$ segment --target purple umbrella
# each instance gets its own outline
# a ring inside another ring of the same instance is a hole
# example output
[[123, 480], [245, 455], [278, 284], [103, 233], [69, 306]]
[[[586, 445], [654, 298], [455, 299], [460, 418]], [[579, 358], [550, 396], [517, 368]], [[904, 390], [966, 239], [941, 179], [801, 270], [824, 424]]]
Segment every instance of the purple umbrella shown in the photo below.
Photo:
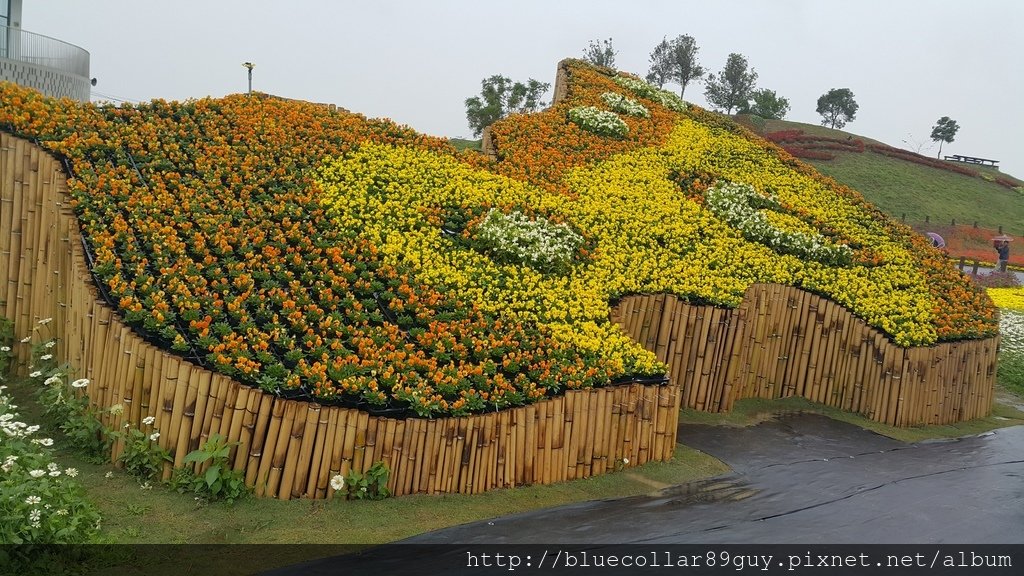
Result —
[[928, 232], [926, 235], [930, 238], [934, 247], [939, 248], [944, 248], [946, 244], [943, 238], [939, 234], [932, 232]]

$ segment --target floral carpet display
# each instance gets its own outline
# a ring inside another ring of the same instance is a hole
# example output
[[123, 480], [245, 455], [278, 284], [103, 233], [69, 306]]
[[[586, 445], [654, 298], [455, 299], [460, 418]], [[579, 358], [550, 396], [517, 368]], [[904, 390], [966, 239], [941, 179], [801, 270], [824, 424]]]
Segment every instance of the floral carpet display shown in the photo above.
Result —
[[117, 106], [54, 100], [10, 84], [0, 84], [0, 128], [38, 143], [65, 160], [76, 214], [87, 242], [93, 274], [105, 297], [133, 329], [167, 349], [256, 388], [331, 404], [404, 407], [420, 417], [467, 415], [526, 404], [567, 391], [663, 375], [668, 368], [608, 319], [611, 302], [638, 293], [670, 293], [692, 303], [736, 307], [752, 283], [788, 284], [830, 298], [905, 347], [995, 336], [998, 319], [990, 299], [912, 229], [887, 218], [854, 191], [837, 184], [720, 115], [705, 111], [630, 76], [567, 61], [568, 95], [539, 114], [509, 116], [489, 128], [495, 156], [457, 151], [443, 140], [330, 107], [258, 95]]

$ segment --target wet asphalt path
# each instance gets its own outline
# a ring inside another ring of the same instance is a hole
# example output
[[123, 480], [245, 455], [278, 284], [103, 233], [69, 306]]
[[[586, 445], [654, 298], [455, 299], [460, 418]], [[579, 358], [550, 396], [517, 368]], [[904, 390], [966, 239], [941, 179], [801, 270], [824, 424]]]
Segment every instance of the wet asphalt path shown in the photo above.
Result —
[[670, 488], [648, 496], [583, 503], [478, 522], [420, 535], [402, 542], [411, 544], [623, 544], [758, 543], [843, 544], [902, 543], [913, 544], [958, 543], [1024, 544], [1024, 426], [1001, 429], [987, 434], [955, 440], [906, 444], [815, 414], [793, 414], [746, 429], [681, 425], [678, 441], [724, 460], [734, 471], [731, 475]]
[[[468, 555], [487, 550], [511, 553], [541, 555], [538, 547], [517, 550], [516, 545], [546, 545], [577, 545], [596, 552], [613, 550], [616, 544], [666, 545], [691, 544], [790, 544], [813, 545], [870, 544], [1024, 544], [1024, 425], [955, 440], [906, 444], [819, 415], [792, 414], [748, 428], [680, 425], [679, 442], [711, 454], [731, 465], [733, 474], [673, 487], [645, 496], [582, 503], [467, 524], [420, 535], [391, 545], [350, 553], [339, 551], [319, 559], [266, 572], [266, 576], [310, 576], [344, 574], [475, 574], [507, 572], [508, 568], [467, 568]], [[634, 574], [635, 568], [600, 572]], [[997, 574], [1018, 574], [1016, 565]], [[864, 574], [855, 570], [829, 574]]]

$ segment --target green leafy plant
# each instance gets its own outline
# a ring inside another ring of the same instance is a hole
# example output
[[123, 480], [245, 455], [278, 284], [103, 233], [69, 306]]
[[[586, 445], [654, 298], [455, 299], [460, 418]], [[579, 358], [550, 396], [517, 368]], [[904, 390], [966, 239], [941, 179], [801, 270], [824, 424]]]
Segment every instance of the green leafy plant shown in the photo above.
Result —
[[14, 337], [14, 329], [13, 322], [5, 317], [0, 317], [0, 381], [5, 380], [11, 368], [11, 360], [13, 357], [12, 348]]
[[88, 379], [79, 379], [69, 382], [69, 377], [59, 369], [47, 377], [37, 392], [37, 398], [44, 411], [44, 419], [50, 425], [61, 430], [69, 446], [93, 463], [104, 463], [109, 461], [113, 437], [100, 418], [103, 411], [91, 406], [85, 390], [90, 383]]
[[349, 499], [365, 500], [381, 500], [389, 497], [391, 493], [387, 486], [390, 475], [390, 471], [383, 461], [378, 461], [369, 468], [365, 474], [351, 469], [345, 477], [344, 486], [347, 490]]
[[159, 432], [151, 428], [154, 421], [152, 416], [143, 419], [142, 425], [151, 430], [149, 433], [138, 428], [133, 428], [126, 423], [125, 432], [120, 432], [113, 434], [124, 439], [124, 449], [116, 461], [123, 465], [128, 473], [145, 482], [157, 480], [162, 474], [164, 463], [173, 461], [169, 451], [158, 444]]
[[184, 459], [185, 464], [195, 464], [197, 469], [182, 468], [176, 469], [172, 485], [180, 492], [191, 491], [201, 498], [208, 501], [221, 500], [232, 502], [248, 494], [249, 488], [245, 485], [243, 472], [232, 468], [229, 458], [230, 450], [238, 442], [227, 442], [225, 438], [219, 434], [213, 433], [200, 449], [190, 452]]

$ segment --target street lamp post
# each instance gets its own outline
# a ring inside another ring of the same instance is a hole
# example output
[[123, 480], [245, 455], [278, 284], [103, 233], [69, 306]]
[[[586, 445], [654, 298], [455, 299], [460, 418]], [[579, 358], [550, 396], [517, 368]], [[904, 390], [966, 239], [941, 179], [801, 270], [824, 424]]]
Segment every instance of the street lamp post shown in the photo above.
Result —
[[252, 71], [255, 65], [250, 62], [246, 62], [242, 64], [248, 71], [248, 94], [251, 95], [252, 91]]

